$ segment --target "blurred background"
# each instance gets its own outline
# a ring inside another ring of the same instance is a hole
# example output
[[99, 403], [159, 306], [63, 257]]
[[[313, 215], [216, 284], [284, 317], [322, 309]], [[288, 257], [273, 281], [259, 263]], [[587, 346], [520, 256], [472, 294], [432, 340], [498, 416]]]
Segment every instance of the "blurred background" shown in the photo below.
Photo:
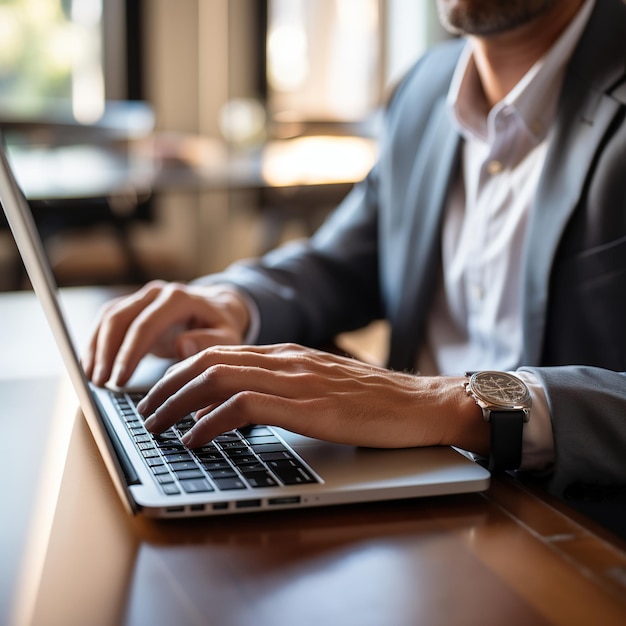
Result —
[[[28, 199], [60, 285], [135, 284], [155, 277], [182, 280], [221, 269], [236, 258], [258, 255], [281, 242], [308, 234], [368, 170], [375, 159], [381, 108], [406, 69], [430, 45], [445, 36], [437, 20], [434, 0], [0, 0], [0, 131], [19, 182]], [[5, 222], [0, 218], [0, 291], [27, 288], [28, 284]]]

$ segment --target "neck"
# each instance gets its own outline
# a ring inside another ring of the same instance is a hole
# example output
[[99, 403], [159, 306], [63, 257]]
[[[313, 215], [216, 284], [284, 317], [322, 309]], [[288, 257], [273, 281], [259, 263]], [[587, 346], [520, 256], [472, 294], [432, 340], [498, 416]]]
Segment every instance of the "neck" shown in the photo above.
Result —
[[566, 0], [557, 4], [550, 10], [527, 24], [507, 32], [487, 37], [472, 36], [474, 59], [489, 109], [506, 96], [525, 74], [549, 49], [572, 20], [582, 5], [584, 0]]

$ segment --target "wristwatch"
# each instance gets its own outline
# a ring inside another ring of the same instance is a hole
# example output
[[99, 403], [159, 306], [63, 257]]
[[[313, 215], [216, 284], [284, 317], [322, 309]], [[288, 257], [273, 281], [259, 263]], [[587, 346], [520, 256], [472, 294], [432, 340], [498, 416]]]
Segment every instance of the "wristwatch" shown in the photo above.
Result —
[[466, 372], [470, 382], [464, 383], [466, 392], [471, 395], [482, 410], [484, 420], [490, 423], [491, 439], [488, 469], [495, 472], [520, 468], [521, 461], [523, 424], [528, 421], [532, 402], [528, 387], [520, 378], [510, 373], [498, 371], [480, 371], [478, 372]]

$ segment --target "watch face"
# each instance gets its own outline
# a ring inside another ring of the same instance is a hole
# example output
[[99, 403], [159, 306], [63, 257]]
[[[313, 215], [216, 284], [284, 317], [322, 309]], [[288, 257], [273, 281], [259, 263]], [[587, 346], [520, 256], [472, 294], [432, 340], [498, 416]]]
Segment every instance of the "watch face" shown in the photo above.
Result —
[[506, 372], [492, 371], [484, 371], [473, 374], [470, 379], [470, 387], [473, 393], [477, 396], [491, 404], [496, 404], [504, 407], [517, 406], [525, 406], [529, 404], [530, 397], [528, 389], [522, 380]]

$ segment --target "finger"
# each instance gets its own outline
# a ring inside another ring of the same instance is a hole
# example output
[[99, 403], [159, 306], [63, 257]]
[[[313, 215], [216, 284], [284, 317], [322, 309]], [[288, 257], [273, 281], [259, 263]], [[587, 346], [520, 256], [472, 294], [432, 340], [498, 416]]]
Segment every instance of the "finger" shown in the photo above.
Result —
[[[271, 371], [279, 371], [285, 374], [290, 371], [298, 372], [307, 371], [306, 367], [297, 366], [295, 361], [287, 361], [287, 357], [280, 350], [269, 346], [223, 346], [219, 345], [206, 350], [182, 361], [169, 369], [167, 373], [157, 382], [143, 400], [139, 403], [138, 408], [143, 415], [149, 415], [191, 381], [203, 375], [205, 384], [210, 384], [210, 377], [215, 381], [220, 379], [220, 370], [208, 371], [219, 365], [228, 365], [238, 368], [256, 368]], [[253, 380], [249, 379], [246, 383], [250, 384]]]
[[[182, 439], [183, 443], [191, 449], [204, 445], [222, 433], [249, 425], [269, 425], [279, 427], [308, 436], [312, 433], [311, 425], [315, 423], [318, 410], [317, 401], [292, 399], [251, 391], [244, 391], [232, 397], [201, 417]], [[328, 441], [335, 439], [330, 430], [318, 427], [319, 434], [326, 432]]]
[[[342, 356], [290, 343], [266, 345], [243, 345], [239, 343], [220, 343], [208, 345], [203, 357], [206, 367], [219, 363], [227, 363], [281, 370], [287, 369], [316, 371], [331, 366], [335, 364], [350, 368], [359, 362]], [[220, 329], [206, 331], [192, 331], [184, 333], [185, 337], [194, 332], [198, 332], [192, 338], [199, 344], [204, 341], [208, 344], [216, 337], [221, 338], [226, 335]], [[200, 348], [197, 352], [201, 351], [201, 345], [193, 346]]]
[[200, 361], [199, 355], [196, 355], [169, 367], [161, 379], [154, 384], [154, 385], [137, 405], [138, 412], [145, 417], [151, 416], [166, 400], [170, 398], [187, 384], [202, 374], [205, 369]]
[[[147, 402], [141, 405], [142, 414], [147, 415], [145, 425], [148, 430], [158, 433], [162, 432], [186, 416], [202, 409], [219, 404], [244, 391], [254, 391], [264, 393], [271, 393], [281, 396], [289, 393], [293, 386], [285, 381], [286, 376], [280, 376], [266, 370], [219, 364], [209, 369], [201, 371], [199, 375], [186, 382], [161, 402], [154, 403], [152, 398], [146, 397]], [[181, 379], [177, 372], [174, 376], [178, 385]]]
[[99, 331], [104, 317], [107, 313], [121, 298], [117, 298], [106, 303], [98, 312], [89, 336], [89, 340], [83, 351], [81, 358], [81, 362], [87, 378], [92, 379], [96, 362], [96, 353], [99, 335]]
[[129, 325], [139, 312], [152, 300], [156, 297], [159, 287], [158, 283], [152, 283], [134, 294], [125, 297], [117, 298], [103, 308], [94, 334], [91, 343], [92, 364], [88, 364], [89, 369], [92, 373], [92, 378], [96, 384], [104, 384], [110, 377], [115, 358]]
[[180, 358], [187, 358], [196, 354], [208, 348], [219, 345], [235, 344], [239, 344], [239, 338], [234, 330], [225, 326], [221, 328], [205, 329], [197, 329], [180, 333], [176, 340], [176, 348]]
[[[186, 328], [186, 323], [194, 314], [193, 300], [186, 295], [181, 285], [167, 284], [150, 300], [146, 299], [143, 307], [138, 309], [128, 325], [124, 336], [117, 350], [112, 371], [112, 380], [116, 385], [123, 386], [128, 380], [137, 366], [140, 360], [158, 344], [162, 347], [159, 355], [169, 357], [179, 356], [173, 352], [179, 334]], [[169, 350], [163, 348], [163, 346], [169, 346]]]
[[[138, 314], [129, 324], [125, 335], [116, 352], [110, 376], [113, 383], [120, 387], [126, 384], [137, 367], [142, 358], [152, 351], [153, 347], [158, 340], [163, 345], [169, 340], [171, 345], [175, 342], [174, 338], [180, 333], [185, 325], [174, 322], [171, 316], [172, 312], [160, 306], [160, 302], [156, 301]], [[158, 355], [168, 358], [176, 358], [176, 354], [162, 350], [158, 350]]]
[[[179, 343], [180, 334], [189, 329], [206, 329], [207, 334], [214, 330], [215, 335], [206, 334], [203, 339], [209, 345], [211, 341], [222, 342], [227, 341], [233, 343], [240, 340], [240, 336], [232, 324], [228, 316], [224, 316], [223, 311], [209, 300], [206, 292], [176, 283], [167, 283], [159, 289], [158, 295], [134, 318], [128, 327], [122, 343], [119, 347], [113, 369], [113, 382], [122, 386], [130, 377], [141, 358], [150, 351], [159, 352], [160, 356], [175, 357], [184, 357], [185, 351]], [[188, 350], [193, 352], [193, 346]]]
[[[261, 368], [236, 365], [218, 364], [206, 369], [198, 365], [203, 359], [195, 359], [194, 368], [186, 368], [186, 373], [177, 368], [166, 382], [157, 384], [161, 388], [150, 392], [139, 407], [142, 413], [149, 416], [145, 423], [148, 430], [158, 433], [162, 432], [184, 417], [199, 410], [225, 402], [242, 393], [253, 392], [284, 398], [305, 397], [310, 393], [314, 398], [319, 394], [315, 391], [321, 381], [319, 375], [307, 372], [274, 371]], [[193, 378], [191, 373], [198, 373]]]
[[[339, 382], [363, 376], [363, 365], [354, 360], [288, 344], [278, 346], [219, 346], [208, 349], [173, 366], [162, 379], [158, 381], [138, 406], [140, 414], [149, 416], [169, 400], [169, 406], [173, 408], [172, 397], [195, 378], [207, 385], [216, 384], [222, 375], [222, 370], [215, 367], [229, 365], [235, 368], [226, 375], [233, 376], [248, 368], [241, 381], [237, 378], [232, 380], [230, 390], [234, 393], [244, 389], [252, 389], [281, 394], [292, 398], [296, 393], [303, 395], [309, 393], [325, 379]], [[251, 371], [274, 372], [274, 377], [253, 378]], [[191, 411], [199, 407], [184, 407]]]
[[198, 421], [213, 411], [220, 403], [215, 403], [197, 411], [192, 415], [194, 422]]

